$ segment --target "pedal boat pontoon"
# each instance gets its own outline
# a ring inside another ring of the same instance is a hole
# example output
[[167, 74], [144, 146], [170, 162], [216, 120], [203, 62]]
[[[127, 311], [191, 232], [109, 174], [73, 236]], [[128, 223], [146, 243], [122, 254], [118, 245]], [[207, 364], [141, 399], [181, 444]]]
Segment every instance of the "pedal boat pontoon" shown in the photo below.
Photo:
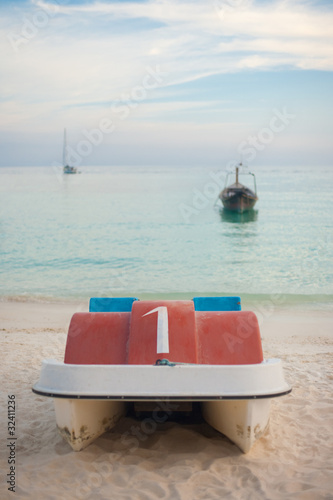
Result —
[[291, 389], [285, 380], [280, 359], [264, 360], [258, 322], [254, 313], [240, 310], [240, 299], [236, 297], [199, 297], [186, 301], [142, 301], [131, 298], [108, 299], [96, 298], [90, 300], [90, 312], [74, 314], [69, 327], [64, 362], [44, 359], [39, 380], [33, 387], [33, 393], [54, 398], [57, 427], [61, 434], [75, 451], [80, 451], [113, 426], [126, 412], [128, 402], [167, 403], [176, 409], [185, 403], [200, 402], [204, 419], [213, 427], [225, 435], [246, 454], [255, 442], [263, 434], [269, 423], [270, 399], [290, 393]]

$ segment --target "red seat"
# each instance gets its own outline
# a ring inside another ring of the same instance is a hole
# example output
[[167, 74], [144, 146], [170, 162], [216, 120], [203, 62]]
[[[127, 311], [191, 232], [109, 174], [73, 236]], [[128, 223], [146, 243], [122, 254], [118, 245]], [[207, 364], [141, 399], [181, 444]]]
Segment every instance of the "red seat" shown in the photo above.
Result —
[[[195, 314], [193, 301], [133, 301], [128, 354], [128, 364], [155, 364], [157, 359], [166, 358], [171, 361], [187, 363], [197, 363], [197, 344], [195, 324]], [[167, 308], [168, 325], [164, 326], [164, 333], [161, 327], [158, 329], [158, 316], [163, 314], [163, 310], [159, 309], [155, 312], [149, 313], [157, 308]], [[169, 347], [165, 352], [159, 352], [157, 339], [158, 337], [158, 330], [160, 336], [164, 337], [164, 341], [168, 341]]]
[[126, 349], [129, 334], [131, 313], [125, 312], [102, 313], [102, 312], [93, 313], [77, 313], [73, 315], [69, 328], [65, 353], [65, 363], [80, 364], [125, 364], [127, 356]]
[[198, 363], [203, 364], [220, 364], [224, 365], [251, 364], [263, 362], [263, 355], [259, 327], [256, 315], [254, 313], [246, 311], [210, 312], [196, 312], [196, 319], [199, 348]]
[[167, 358], [171, 362], [227, 365], [259, 363], [263, 361], [263, 355], [258, 321], [254, 313], [245, 311], [194, 311], [193, 301], [134, 301], [131, 312], [102, 312], [76, 313], [72, 318], [69, 328], [65, 353], [65, 363], [82, 364], [155, 364], [157, 359]]

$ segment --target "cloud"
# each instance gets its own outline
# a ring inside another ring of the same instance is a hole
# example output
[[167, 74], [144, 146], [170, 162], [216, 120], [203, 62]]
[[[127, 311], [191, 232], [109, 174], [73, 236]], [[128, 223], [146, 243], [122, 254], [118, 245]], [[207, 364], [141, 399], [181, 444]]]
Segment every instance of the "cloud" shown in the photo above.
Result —
[[[239, 7], [231, 7], [233, 0], [227, 0], [204, 3], [176, 1], [154, 1], [141, 3], [129, 2], [104, 3], [96, 2], [80, 5], [56, 5], [43, 1], [36, 1], [31, 7], [30, 19], [38, 19], [38, 12], [41, 12], [39, 24], [43, 24], [43, 12], [46, 17], [45, 26], [37, 27], [36, 36], [32, 36], [30, 43], [38, 47], [38, 40], [43, 41], [46, 51], [51, 49], [53, 55], [56, 47], [63, 57], [63, 63], [73, 58], [78, 59], [78, 45], [81, 49], [81, 58], [94, 68], [99, 60], [102, 65], [110, 58], [120, 64], [126, 55], [127, 67], [139, 58], [144, 61], [148, 61], [153, 57], [158, 58], [160, 63], [168, 66], [171, 71], [171, 77], [176, 80], [200, 77], [202, 65], [210, 73], [236, 70], [240, 69], [235, 57], [233, 65], [223, 65], [223, 57], [229, 50], [234, 53], [233, 46], [236, 42], [240, 50], [247, 52], [264, 50], [266, 54], [262, 64], [276, 65], [274, 55], [282, 53], [279, 44], [288, 45], [288, 54], [292, 63], [296, 57], [296, 63], [301, 66], [310, 40], [317, 48], [315, 56], [316, 61], [326, 61], [325, 69], [332, 70], [332, 61], [327, 61], [327, 53], [333, 37], [332, 32], [333, 12], [323, 12], [299, 3], [282, 1], [262, 5], [245, 0], [238, 2]], [[146, 19], [145, 30], [138, 30], [127, 22], [139, 19]], [[112, 33], [116, 22], [123, 23], [123, 33]], [[271, 58], [267, 57], [266, 41], [270, 41], [270, 50]], [[21, 50], [26, 48], [24, 42], [16, 47]], [[125, 71], [125, 65], [120, 65], [121, 72]], [[295, 42], [298, 50], [292, 49]], [[10, 35], [8, 28], [4, 34]], [[304, 50], [300, 50], [300, 45], [304, 45]], [[314, 66], [318, 68], [318, 63], [314, 61]], [[156, 29], [154, 23], [159, 23]], [[194, 61], [200, 61], [200, 65]]]
[[2, 130], [30, 130], [43, 131], [47, 122], [49, 130], [59, 130], [65, 123], [69, 127], [84, 127], [109, 115], [112, 103], [129, 100], [142, 87], [150, 69], [160, 68], [163, 74], [157, 86], [146, 91], [144, 103], [130, 115], [129, 120], [155, 123], [159, 121], [197, 120], [203, 110], [208, 118], [214, 121], [213, 114], [227, 106], [222, 91], [219, 96], [207, 94], [195, 100], [191, 92], [191, 85], [205, 87], [205, 81], [215, 75], [232, 74], [246, 75], [250, 71], [276, 71], [290, 69], [333, 71], [333, 9], [316, 6], [306, 1], [279, 0], [271, 2], [248, 0], [213, 0], [207, 2], [176, 0], [153, 0], [145, 2], [89, 2], [72, 4], [67, 0], [51, 2], [36, 0], [14, 8], [14, 3], [1, 4], [0, 49], [2, 53], [2, 74], [0, 111], [2, 115]]

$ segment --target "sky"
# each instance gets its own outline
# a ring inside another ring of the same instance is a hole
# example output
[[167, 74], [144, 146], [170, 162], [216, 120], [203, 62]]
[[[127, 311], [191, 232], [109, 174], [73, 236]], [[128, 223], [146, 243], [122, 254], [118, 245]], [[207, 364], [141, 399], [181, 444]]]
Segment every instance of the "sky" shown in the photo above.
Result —
[[63, 135], [66, 127], [68, 142], [68, 161], [77, 166], [112, 165], [203, 165], [221, 167], [229, 162], [242, 160], [249, 165], [299, 166], [306, 165], [333, 165], [333, 0], [178, 0], [118, 1], [62, 0], [1, 0], [0, 9], [0, 91], [0, 166], [52, 166], [62, 163]]

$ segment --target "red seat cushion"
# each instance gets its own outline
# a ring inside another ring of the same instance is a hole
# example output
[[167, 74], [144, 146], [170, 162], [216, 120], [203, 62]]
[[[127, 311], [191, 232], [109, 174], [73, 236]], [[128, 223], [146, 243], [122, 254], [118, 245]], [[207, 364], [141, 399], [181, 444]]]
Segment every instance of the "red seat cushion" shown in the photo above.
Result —
[[126, 349], [129, 334], [131, 313], [127, 312], [120, 312], [104, 313], [100, 312], [94, 313], [76, 313], [72, 318], [69, 328], [65, 353], [65, 363], [80, 364], [125, 364], [127, 356]]
[[199, 348], [198, 362], [204, 364], [220, 364], [224, 365], [247, 364], [259, 363], [263, 361], [263, 355], [259, 327], [256, 315], [254, 313], [246, 311], [230, 311], [226, 312], [196, 312], [196, 319]]
[[[197, 363], [197, 345], [195, 323], [195, 314], [193, 301], [138, 301], [133, 303], [130, 332], [128, 355], [128, 364], [155, 364], [157, 359], [167, 358], [171, 361], [189, 363]], [[163, 316], [167, 311], [168, 324], [160, 327], [159, 335], [163, 337], [165, 341], [168, 341], [169, 349], [164, 352], [158, 352], [158, 315]], [[161, 309], [151, 313], [149, 312], [157, 308], [165, 308], [164, 313]]]

